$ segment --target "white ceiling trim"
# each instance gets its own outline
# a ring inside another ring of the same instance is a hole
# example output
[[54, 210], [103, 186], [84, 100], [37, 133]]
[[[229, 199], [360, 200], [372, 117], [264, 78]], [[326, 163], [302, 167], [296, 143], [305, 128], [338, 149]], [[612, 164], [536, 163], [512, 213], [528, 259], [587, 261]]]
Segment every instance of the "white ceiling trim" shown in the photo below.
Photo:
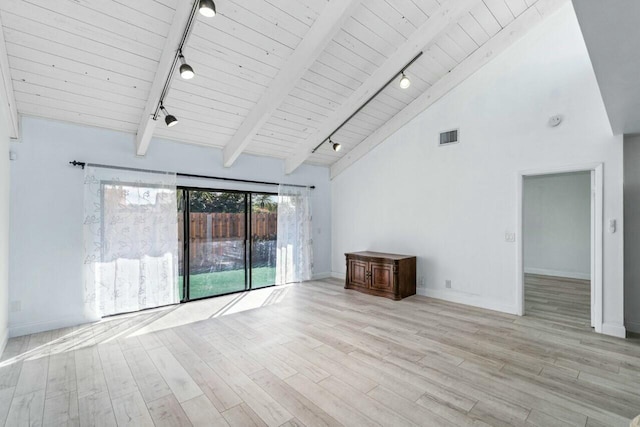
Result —
[[360, 0], [331, 0], [325, 7], [287, 61], [267, 88], [258, 102], [249, 113], [224, 150], [224, 167], [231, 167], [259, 130], [269, 119], [272, 113], [277, 109], [307, 70], [316, 60], [350, 16], [355, 8], [360, 4]]
[[449, 92], [486, 64], [521, 38], [540, 22], [563, 5], [567, 4], [570, 0], [540, 0], [505, 27], [497, 34], [474, 52], [451, 71], [436, 82], [432, 86], [343, 157], [331, 166], [331, 180], [337, 176], [389, 137], [415, 117]]
[[157, 107], [165, 81], [173, 63], [174, 57], [181, 40], [185, 26], [193, 7], [193, 3], [188, 1], [178, 2], [169, 33], [166, 39], [156, 72], [138, 128], [136, 138], [136, 154], [139, 156], [144, 156], [148, 150], [157, 122], [153, 117]]
[[3, 29], [1, 19], [0, 21], [0, 72], [2, 80], [2, 84], [0, 86], [0, 95], [6, 104], [7, 123], [9, 126], [9, 137], [15, 139], [19, 138], [20, 131], [18, 114], [11, 75], [9, 65]]
[[312, 153], [313, 148], [319, 144], [335, 129], [374, 93], [388, 81], [389, 77], [398, 71], [400, 67], [407, 63], [421, 51], [426, 48], [454, 25], [481, 0], [448, 0], [443, 4], [419, 27], [413, 33], [373, 74], [370, 78], [359, 87], [331, 116], [316, 133], [303, 142], [294, 155], [286, 159], [285, 172], [289, 174], [299, 167]]

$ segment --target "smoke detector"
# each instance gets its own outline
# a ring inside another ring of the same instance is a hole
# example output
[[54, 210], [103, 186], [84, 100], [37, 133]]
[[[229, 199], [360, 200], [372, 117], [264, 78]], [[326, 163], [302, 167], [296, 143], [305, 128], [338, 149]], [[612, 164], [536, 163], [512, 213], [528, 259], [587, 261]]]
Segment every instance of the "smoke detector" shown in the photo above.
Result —
[[560, 125], [563, 119], [563, 116], [561, 115], [555, 115], [551, 117], [550, 116], [548, 123], [549, 126], [552, 127], [556, 127]]

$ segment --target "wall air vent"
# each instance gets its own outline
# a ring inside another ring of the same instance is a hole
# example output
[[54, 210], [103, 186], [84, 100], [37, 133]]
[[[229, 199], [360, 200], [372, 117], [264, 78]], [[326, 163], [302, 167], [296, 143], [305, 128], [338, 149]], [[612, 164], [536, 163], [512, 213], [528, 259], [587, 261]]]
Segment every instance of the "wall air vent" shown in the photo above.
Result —
[[440, 134], [439, 145], [442, 146], [457, 143], [459, 142], [459, 132], [458, 129], [442, 132]]

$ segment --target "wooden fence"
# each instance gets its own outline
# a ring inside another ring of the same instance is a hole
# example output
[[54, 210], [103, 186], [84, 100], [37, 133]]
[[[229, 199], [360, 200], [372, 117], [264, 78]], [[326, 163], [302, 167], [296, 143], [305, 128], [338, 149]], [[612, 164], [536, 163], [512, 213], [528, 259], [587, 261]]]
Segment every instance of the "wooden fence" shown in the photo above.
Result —
[[[189, 246], [192, 271], [204, 270], [212, 268], [221, 269], [232, 268], [232, 264], [241, 262], [244, 258], [245, 222], [245, 215], [241, 213], [190, 213], [189, 227], [190, 239]], [[252, 213], [250, 234], [255, 242], [275, 240], [277, 233], [277, 213]], [[184, 220], [182, 214], [178, 218], [178, 224], [179, 242], [184, 241]], [[180, 268], [182, 269], [182, 251], [179, 251]], [[262, 255], [263, 248], [256, 247], [259, 251], [256, 256]], [[226, 266], [219, 263], [230, 264]]]
[[[203, 241], [245, 239], [245, 215], [241, 213], [191, 213], [189, 220], [190, 221], [189, 228], [190, 236], [192, 241], [205, 240]], [[277, 213], [251, 213], [251, 228], [250, 233], [254, 240], [267, 239], [272, 239], [276, 237], [277, 231]], [[181, 214], [178, 219], [178, 225], [179, 237], [181, 241], [184, 237], [183, 217]]]

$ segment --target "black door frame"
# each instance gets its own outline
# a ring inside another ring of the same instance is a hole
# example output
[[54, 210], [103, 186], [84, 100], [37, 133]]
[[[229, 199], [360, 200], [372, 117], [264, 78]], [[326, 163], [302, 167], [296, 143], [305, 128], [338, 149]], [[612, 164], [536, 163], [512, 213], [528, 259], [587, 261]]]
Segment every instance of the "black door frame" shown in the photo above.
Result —
[[[253, 290], [252, 283], [252, 248], [253, 238], [251, 234], [252, 226], [251, 212], [253, 195], [268, 195], [277, 196], [277, 193], [262, 191], [252, 191], [220, 189], [205, 187], [188, 186], [178, 185], [177, 190], [182, 192], [183, 214], [183, 245], [182, 249], [183, 261], [183, 297], [180, 303], [184, 303], [240, 293], [247, 292]], [[190, 298], [189, 273], [189, 251], [190, 229], [189, 225], [190, 209], [190, 191], [224, 192], [233, 193], [240, 193], [244, 194], [245, 208], [245, 238], [244, 242], [245, 280], [245, 289], [216, 295], [208, 296], [192, 299]], [[275, 284], [259, 287], [262, 289], [275, 286]]]

